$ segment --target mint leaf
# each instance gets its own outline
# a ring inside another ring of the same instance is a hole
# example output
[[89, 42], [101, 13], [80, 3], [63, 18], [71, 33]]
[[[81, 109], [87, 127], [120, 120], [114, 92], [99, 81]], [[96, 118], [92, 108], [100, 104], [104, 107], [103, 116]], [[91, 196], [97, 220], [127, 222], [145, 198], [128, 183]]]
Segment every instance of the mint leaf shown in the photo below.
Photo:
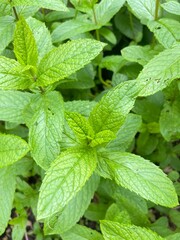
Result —
[[141, 20], [147, 19], [150, 20], [154, 20], [155, 8], [155, 1], [153, 0], [127, 0], [127, 2], [131, 10], [135, 16]]
[[103, 96], [99, 103], [95, 106], [90, 115], [89, 120], [93, 128], [96, 133], [105, 130], [109, 130], [113, 132], [116, 132], [124, 122], [126, 116], [134, 105], [135, 98], [137, 95], [138, 91], [138, 87], [136, 83], [136, 81], [128, 81], [122, 83], [118, 85], [107, 93], [107, 94]]
[[29, 148], [27, 144], [24, 140], [17, 136], [13, 135], [0, 134], [0, 168], [5, 167], [12, 164], [20, 159], [24, 156], [26, 155], [26, 154], [29, 150]]
[[180, 3], [175, 1], [169, 1], [165, 3], [162, 3], [161, 5], [166, 11], [176, 15], [180, 15]]
[[40, 189], [40, 193], [38, 205], [38, 219], [42, 219], [50, 216], [62, 210], [68, 203], [76, 194], [76, 193], [80, 191], [88, 179], [89, 179], [96, 167], [96, 154], [93, 150], [89, 149], [85, 149], [73, 148], [75, 149], [70, 149], [64, 152], [53, 162], [51, 166], [48, 170], [42, 184]]
[[61, 80], [85, 66], [87, 64], [94, 58], [98, 55], [104, 46], [104, 44], [95, 40], [87, 39], [82, 39], [78, 40], [74, 40], [61, 45], [57, 48], [51, 51], [46, 55], [44, 57], [41, 61], [39, 65], [38, 74], [37, 84], [42, 85], [40, 86], [45, 86], [57, 81]]
[[111, 176], [116, 182], [118, 184], [138, 194], [144, 198], [153, 202], [160, 205], [168, 207], [173, 207], [178, 204], [177, 197], [174, 187], [172, 183], [168, 177], [155, 165], [147, 160], [146, 160], [139, 156], [130, 153], [116, 152], [111, 153], [104, 153], [108, 167], [110, 168]]
[[22, 16], [18, 22], [17, 22], [15, 30], [14, 39], [14, 50], [17, 60], [23, 65], [29, 65], [36, 66], [38, 57], [37, 48], [35, 40], [32, 32], [28, 25], [23, 17]]
[[78, 220], [82, 217], [85, 211], [90, 203], [96, 189], [97, 189], [99, 182], [100, 178], [96, 175], [93, 175], [86, 183], [78, 193], [76, 194], [74, 198], [73, 197], [61, 212], [45, 220], [44, 230], [45, 234], [60, 234], [65, 232], [75, 225]]
[[121, 223], [110, 221], [104, 220], [102, 221], [101, 222], [101, 229], [105, 240], [116, 240], [114, 239], [123, 240], [130, 240], [128, 239], [137, 240], [163, 240], [163, 238], [156, 233], [150, 230], [151, 229], [142, 228], [138, 226], [125, 224], [119, 224]]
[[76, 240], [104, 240], [104, 239], [100, 233], [85, 226], [79, 225], [78, 224], [76, 225], [68, 231], [62, 234], [61, 235], [62, 239], [65, 240], [73, 240], [71, 239]]
[[6, 90], [0, 90], [0, 120], [5, 121], [11, 122], [24, 123], [23, 114], [24, 109], [30, 102], [33, 95], [34, 94], [32, 94], [25, 92], [16, 91]]
[[175, 20], [166, 18], [162, 18], [157, 21], [149, 21], [147, 25], [150, 30], [151, 31], [152, 31], [159, 42], [166, 48], [170, 48], [176, 43], [179, 41], [180, 41], [180, 22], [179, 22]]
[[8, 224], [8, 222], [10, 218], [11, 212], [12, 207], [13, 209], [13, 202], [15, 190], [15, 183], [16, 185], [14, 169], [12, 166], [11, 166], [4, 168], [0, 169], [0, 207], [1, 205], [0, 212], [0, 234], [1, 236], [4, 232]]
[[[64, 113], [63, 100], [61, 96], [58, 92], [52, 91], [42, 95], [38, 95], [33, 101], [32, 106], [33, 106], [35, 112], [30, 122], [29, 131], [29, 142], [31, 149], [31, 153], [38, 165], [45, 169], [49, 167], [51, 162], [57, 157], [60, 152], [60, 141], [62, 137], [62, 133], [64, 122]], [[33, 104], [35, 102], [35, 107]]]
[[155, 93], [161, 90], [167, 86], [175, 79], [180, 77], [180, 72], [179, 68], [180, 60], [180, 44], [178, 44], [171, 48], [172, 49], [167, 49], [162, 52], [156, 56], [146, 64], [142, 71], [139, 75], [137, 79], [137, 82], [142, 89], [139, 94], [139, 96], [147, 96]]
[[90, 143], [89, 145], [92, 147], [95, 147], [102, 144], [107, 143], [116, 137], [116, 136], [112, 131], [108, 130], [104, 130], [99, 132], [94, 136], [94, 138]]
[[68, 11], [68, 9], [62, 1], [63, 0], [50, 0], [52, 1], [46, 0], [41, 1], [33, 0], [13, 0], [13, 2], [11, 4], [14, 6], [36, 6], [40, 8], [45, 8], [58, 11]]
[[2, 52], [8, 45], [13, 39], [14, 27], [15, 27], [14, 18], [11, 16], [2, 16], [4, 17], [0, 17], [0, 43], [1, 41], [0, 49], [0, 53], [2, 53]]
[[0, 89], [26, 89], [30, 87], [33, 83], [33, 79], [31, 75], [28, 73], [26, 68], [25, 68], [16, 61], [12, 59], [7, 58], [2, 56], [0, 56]]

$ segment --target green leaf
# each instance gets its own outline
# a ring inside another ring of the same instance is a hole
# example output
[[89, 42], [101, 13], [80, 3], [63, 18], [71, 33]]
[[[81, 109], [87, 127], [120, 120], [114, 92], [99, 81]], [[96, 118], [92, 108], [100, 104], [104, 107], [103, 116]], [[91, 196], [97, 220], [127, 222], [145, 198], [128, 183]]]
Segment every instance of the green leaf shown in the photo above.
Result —
[[44, 230], [45, 234], [60, 234], [65, 232], [75, 225], [78, 220], [82, 217], [85, 211], [90, 203], [96, 189], [97, 189], [99, 182], [100, 178], [96, 175], [93, 175], [86, 183], [82, 188], [75, 196], [76, 197], [72, 198], [62, 211], [58, 214], [57, 214], [50, 218], [45, 220]]
[[95, 147], [102, 144], [107, 143], [116, 137], [116, 136], [112, 131], [108, 130], [105, 130], [98, 132], [95, 136], [93, 140], [91, 141], [89, 145], [92, 147]]
[[83, 67], [99, 54], [102, 49], [104, 45], [104, 44], [95, 40], [87, 39], [83, 39], [79, 40], [74, 40], [61, 45], [57, 48], [51, 51], [46, 55], [44, 57], [39, 64], [38, 75], [37, 83], [42, 86], [45, 86], [57, 81], [58, 81], [70, 75]]
[[68, 203], [76, 194], [76, 193], [80, 191], [88, 179], [89, 179], [96, 167], [96, 153], [91, 149], [85, 149], [73, 148], [75, 149], [70, 149], [64, 152], [53, 162], [51, 166], [48, 170], [42, 184], [40, 189], [40, 193], [38, 205], [38, 219], [42, 219], [51, 216], [56, 213], [62, 210]]
[[78, 113], [74, 112], [66, 112], [66, 118], [68, 122], [69, 125], [74, 132], [80, 140], [83, 139], [92, 139], [94, 135], [94, 132], [88, 121], [85, 117]]
[[24, 123], [23, 115], [23, 111], [25, 107], [29, 104], [33, 95], [34, 94], [26, 93], [28, 92], [13, 91], [9, 90], [3, 91], [5, 90], [0, 90], [0, 120], [5, 121], [11, 122]]
[[13, 0], [13, 2], [11, 4], [14, 6], [38, 6], [40, 8], [45, 8], [58, 11], [68, 11], [68, 9], [62, 1], [63, 0], [50, 0], [52, 1], [46, 0], [41, 1], [33, 0]]
[[44, 56], [47, 53], [53, 48], [50, 33], [44, 23], [41, 22], [34, 18], [30, 17], [26, 20], [32, 32], [37, 46], [38, 54], [38, 61], [40, 61]]
[[176, 15], [180, 15], [180, 3], [175, 1], [169, 1], [160, 5], [166, 10], [166, 11]]
[[0, 17], [0, 43], [1, 41], [0, 49], [0, 53], [2, 53], [2, 52], [8, 45], [13, 39], [14, 27], [15, 27], [14, 18], [10, 16], [2, 16], [4, 17]]
[[5, 167], [14, 163], [26, 155], [26, 154], [29, 150], [29, 148], [27, 144], [24, 140], [19, 137], [14, 135], [10, 135], [0, 134], [0, 168]]
[[137, 96], [138, 88], [136, 81], [128, 81], [122, 83], [118, 85], [107, 93], [107, 94], [103, 96], [99, 103], [95, 106], [90, 115], [89, 120], [93, 128], [96, 133], [105, 130], [109, 130], [113, 132], [116, 132], [120, 127], [124, 123], [126, 116], [134, 105], [135, 97]]
[[[47, 170], [53, 160], [57, 157], [60, 152], [60, 141], [62, 137], [62, 133], [64, 122], [64, 113], [63, 100], [61, 96], [58, 92], [53, 91], [42, 95], [37, 95], [37, 97], [33, 100], [32, 106], [34, 109], [35, 113], [31, 120], [29, 128], [29, 142], [31, 149], [31, 153], [38, 165]], [[33, 107], [33, 104], [35, 104], [35, 107]]]
[[79, 225], [77, 223], [77, 225], [70, 229], [70, 230], [63, 234], [61, 234], [62, 239], [65, 240], [73, 240], [71, 239], [76, 240], [104, 240], [104, 239], [100, 233], [85, 226]]
[[174, 103], [166, 103], [161, 113], [159, 121], [160, 127], [160, 131], [163, 136], [166, 140], [166, 141], [175, 140], [179, 139], [180, 137], [180, 107], [179, 109], [180, 103], [180, 99], [178, 99], [173, 102]]
[[15, 182], [16, 184], [15, 177], [14, 168], [11, 166], [8, 167], [0, 169], [0, 207], [1, 205], [0, 212], [0, 234], [1, 236], [4, 232], [8, 224], [8, 222], [10, 218], [11, 212], [12, 207], [13, 209], [13, 202], [15, 190]]
[[166, 240], [179, 240], [180, 236], [180, 233], [174, 233], [176, 234], [172, 234], [167, 237], [166, 236]]
[[36, 66], [38, 58], [38, 55], [36, 43], [32, 32], [25, 20], [25, 19], [21, 17], [19, 21], [17, 22], [15, 30], [14, 39], [14, 52], [19, 63], [23, 65], [29, 65]]
[[95, 10], [96, 22], [98, 25], [102, 26], [109, 22], [114, 15], [119, 11], [124, 4], [125, 2], [125, 0], [103, 0], [98, 4], [96, 4], [94, 10]]
[[129, 46], [122, 49], [121, 51], [123, 58], [131, 62], [136, 62], [142, 65], [143, 66], [147, 64], [153, 57], [159, 53], [161, 49], [151, 49], [153, 48], [149, 45], [145, 46], [140, 46], [136, 45], [138, 46]]
[[127, 61], [121, 56], [116, 55], [113, 55], [104, 57], [103, 58], [101, 62], [100, 65], [101, 68], [105, 68], [116, 73], [117, 72], [125, 65]]
[[107, 150], [110, 151], [123, 151], [127, 150], [127, 149], [131, 143], [135, 135], [139, 129], [142, 123], [141, 116], [133, 114], [128, 114], [128, 115], [124, 123], [121, 127], [117, 133], [117, 135], [116, 139], [112, 140], [107, 146]]
[[30, 87], [33, 83], [33, 79], [31, 75], [28, 73], [26, 68], [25, 68], [16, 61], [12, 59], [7, 58], [2, 56], [0, 56], [0, 89], [26, 89]]
[[128, 225], [122, 224], [115, 222], [104, 220], [102, 221], [101, 222], [101, 229], [105, 240], [142, 240], [163, 240], [163, 238], [158, 235], [154, 232], [149, 229], [139, 227], [139, 226], [132, 225]]
[[160, 205], [168, 207], [175, 207], [178, 203], [177, 196], [173, 185], [169, 178], [155, 165], [147, 160], [146, 160], [139, 156], [130, 153], [120, 152], [114, 152], [112, 153], [104, 153], [108, 167], [110, 168], [111, 176], [116, 182], [118, 184], [138, 194], [144, 198], [153, 202]]
[[165, 50], [156, 56], [146, 64], [142, 71], [139, 75], [137, 79], [137, 82], [142, 90], [140, 91], [139, 96], [146, 96], [151, 95], [161, 90], [167, 86], [175, 79], [180, 77], [180, 72], [179, 68], [180, 62], [180, 44], [176, 44], [173, 48]]
[[157, 21], [149, 21], [147, 25], [150, 30], [151, 31], [152, 31], [159, 42], [166, 48], [170, 48], [176, 43], [179, 41], [180, 41], [180, 22], [179, 22], [175, 20], [166, 18], [162, 18]]
[[155, 1], [153, 0], [127, 0], [127, 2], [132, 12], [135, 16], [141, 20], [147, 19], [150, 20], [154, 20], [155, 8]]

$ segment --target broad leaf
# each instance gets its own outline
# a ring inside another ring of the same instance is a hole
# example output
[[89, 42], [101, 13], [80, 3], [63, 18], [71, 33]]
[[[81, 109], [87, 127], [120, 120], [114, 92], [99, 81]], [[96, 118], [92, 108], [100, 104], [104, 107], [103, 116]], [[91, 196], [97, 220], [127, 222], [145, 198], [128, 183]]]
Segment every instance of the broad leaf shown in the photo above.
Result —
[[45, 8], [58, 11], [68, 11], [68, 9], [65, 5], [62, 0], [50, 0], [52, 1], [46, 0], [41, 1], [33, 0], [13, 0], [13, 2], [11, 4], [14, 6], [38, 6], [40, 8]]
[[14, 52], [19, 63], [23, 65], [29, 65], [36, 66], [38, 58], [38, 55], [36, 43], [32, 32], [25, 20], [24, 18], [20, 18], [16, 25], [14, 37]]
[[95, 13], [96, 19], [94, 19], [98, 25], [102, 26], [109, 22], [112, 17], [117, 13], [124, 4], [125, 2], [125, 0], [102, 0], [99, 4], [95, 5]]
[[160, 205], [168, 207], [175, 207], [178, 203], [177, 196], [173, 185], [170, 179], [155, 165], [147, 160], [146, 160], [139, 156], [130, 153], [120, 152], [115, 152], [111, 153], [104, 153], [105, 160], [108, 166], [111, 173], [111, 177], [116, 181], [116, 183], [138, 194], [144, 198], [153, 202]]
[[131, 10], [135, 16], [141, 20], [147, 19], [150, 20], [154, 20], [155, 10], [155, 1], [153, 0], [127, 0], [127, 2]]
[[75, 149], [70, 149], [64, 152], [53, 162], [51, 166], [47, 172], [40, 189], [40, 193], [38, 205], [38, 219], [41, 219], [52, 216], [54, 214], [62, 210], [68, 203], [76, 194], [76, 193], [80, 191], [88, 179], [89, 179], [96, 167], [96, 154], [93, 150], [89, 149], [85, 149], [73, 148]]
[[90, 115], [89, 120], [95, 132], [99, 132], [105, 130], [109, 130], [113, 132], [116, 132], [124, 122], [126, 116], [134, 105], [135, 98], [137, 95], [138, 91], [138, 87], [136, 83], [136, 81], [129, 81], [125, 82], [122, 82], [124, 83], [118, 85], [107, 93], [107, 94], [103, 96], [99, 103], [95, 106]]
[[85, 226], [79, 225], [78, 224], [76, 225], [68, 231], [65, 233], [61, 234], [62, 239], [65, 240], [73, 240], [71, 239], [76, 240], [104, 240], [104, 239], [101, 234], [97, 231], [93, 230], [92, 229]]
[[24, 123], [23, 115], [23, 111], [25, 107], [29, 104], [33, 95], [33, 94], [17, 91], [5, 90], [7, 91], [1, 90], [0, 91], [0, 120], [4, 121], [13, 122]]
[[95, 40], [87, 39], [82, 39], [80, 40], [74, 40], [61, 45], [57, 48], [51, 51], [46, 55], [44, 57], [41, 61], [39, 65], [39, 67], [37, 83], [42, 86], [48, 85], [52, 83], [60, 80], [66, 77], [80, 69], [90, 62], [90, 61], [98, 55], [102, 49], [104, 45], [104, 44]]
[[139, 129], [142, 123], [141, 116], [133, 114], [129, 114], [126, 119], [124, 123], [121, 127], [117, 133], [117, 135], [116, 139], [112, 140], [107, 146], [108, 151], [123, 151], [127, 150], [127, 149], [133, 140], [133, 139], [135, 135]]
[[32, 104], [35, 104], [34, 111], [35, 111], [34, 115], [31, 120], [29, 128], [29, 142], [31, 149], [31, 153], [38, 165], [45, 169], [49, 167], [51, 162], [57, 157], [60, 152], [60, 141], [62, 137], [62, 133], [64, 121], [64, 110], [62, 97], [59, 93], [54, 91], [55, 92], [50, 92], [45, 94], [39, 95], [34, 99]]
[[175, 20], [166, 18], [162, 18], [157, 21], [149, 21], [147, 25], [150, 30], [151, 31], [152, 31], [159, 42], [166, 48], [170, 48], [176, 43], [179, 41], [180, 41], [180, 22], [179, 22]]
[[0, 59], [0, 89], [26, 89], [30, 87], [33, 83], [33, 77], [28, 73], [26, 68], [25, 68], [16, 61], [12, 59], [11, 59], [1, 56]]
[[8, 222], [10, 218], [11, 212], [12, 207], [13, 209], [13, 202], [15, 190], [15, 183], [16, 185], [14, 169], [12, 166], [11, 166], [4, 168], [0, 169], [0, 207], [1, 205], [0, 212], [0, 234], [1, 236], [4, 232], [8, 224]]
[[26, 154], [29, 150], [29, 148], [27, 144], [24, 140], [17, 136], [13, 135], [0, 134], [0, 168], [5, 167], [12, 164], [20, 159], [24, 156], [26, 155]]
[[175, 1], [169, 1], [160, 5], [168, 12], [172, 13], [173, 14], [180, 15], [180, 3]]
[[116, 135], [114, 134], [115, 133], [109, 130], [104, 130], [99, 132], [93, 137], [95, 138], [91, 141], [89, 145], [92, 147], [95, 147], [102, 144], [110, 142], [110, 141], [116, 137]]
[[14, 18], [10, 16], [2, 16], [4, 17], [0, 17], [0, 43], [1, 41], [0, 49], [0, 53], [5, 49], [12, 40], [13, 39], [14, 27], [15, 27]]
[[173, 48], [165, 50], [156, 56], [146, 64], [142, 71], [139, 75], [137, 79], [137, 82], [142, 90], [140, 91], [139, 96], [146, 96], [151, 95], [161, 90], [167, 86], [175, 79], [180, 77], [180, 67], [179, 69], [180, 61], [180, 44], [176, 44]]
[[116, 222], [104, 220], [102, 221], [101, 222], [101, 229], [105, 240], [142, 240], [163, 240], [163, 238], [156, 233], [148, 229], [133, 225], [129, 225], [121, 224]]
[[27, 20], [27, 22], [32, 32], [35, 39], [36, 45], [37, 45], [38, 55], [38, 61], [39, 61], [43, 58], [45, 54], [51, 50], [52, 50], [53, 46], [52, 47], [52, 42], [50, 34], [44, 23], [41, 22], [34, 18], [30, 17]]
[[65, 232], [75, 225], [78, 220], [82, 217], [85, 211], [90, 203], [95, 191], [97, 188], [100, 180], [98, 176], [94, 175], [86, 182], [86, 183], [82, 188], [75, 196], [65, 207], [60, 213], [53, 216], [46, 220], [45, 221], [44, 230], [46, 235], [47, 234], [60, 234]]
[[116, 55], [113, 55], [104, 57], [103, 58], [101, 62], [100, 65], [101, 68], [105, 68], [116, 73], [117, 72], [128, 62], [121, 56]]

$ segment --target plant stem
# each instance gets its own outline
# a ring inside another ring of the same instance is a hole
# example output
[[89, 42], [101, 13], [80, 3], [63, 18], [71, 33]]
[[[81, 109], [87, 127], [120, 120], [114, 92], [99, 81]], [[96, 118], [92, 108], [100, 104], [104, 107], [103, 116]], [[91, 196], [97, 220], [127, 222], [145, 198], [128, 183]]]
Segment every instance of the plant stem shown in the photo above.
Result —
[[[19, 18], [15, 7], [13, 6], [12, 8], [16, 19], [18, 22]], [[8, 1], [10, 2], [11, 5], [12, 0]]]
[[154, 20], [156, 21], [158, 19], [158, 15], [159, 9], [160, 0], [156, 0], [155, 11]]

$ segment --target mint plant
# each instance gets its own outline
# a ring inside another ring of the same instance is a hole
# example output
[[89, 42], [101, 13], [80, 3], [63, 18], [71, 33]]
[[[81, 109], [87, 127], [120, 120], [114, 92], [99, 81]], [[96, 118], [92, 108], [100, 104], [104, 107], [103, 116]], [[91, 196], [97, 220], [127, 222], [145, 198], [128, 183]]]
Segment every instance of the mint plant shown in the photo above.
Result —
[[[109, 0], [70, 0], [34, 1], [24, 0], [3, 0], [0, 4], [0, 121], [0, 204], [0, 236], [5, 237], [10, 230], [12, 239], [61, 239], [65, 240], [84, 239], [90, 240], [133, 239], [145, 240], [150, 239], [179, 239], [179, 225], [178, 199], [180, 195], [179, 172], [179, 147], [180, 125], [179, 96], [180, 60], [179, 11], [180, 5], [178, 1], [140, 0]], [[31, 222], [31, 231], [27, 227], [27, 221]]]

